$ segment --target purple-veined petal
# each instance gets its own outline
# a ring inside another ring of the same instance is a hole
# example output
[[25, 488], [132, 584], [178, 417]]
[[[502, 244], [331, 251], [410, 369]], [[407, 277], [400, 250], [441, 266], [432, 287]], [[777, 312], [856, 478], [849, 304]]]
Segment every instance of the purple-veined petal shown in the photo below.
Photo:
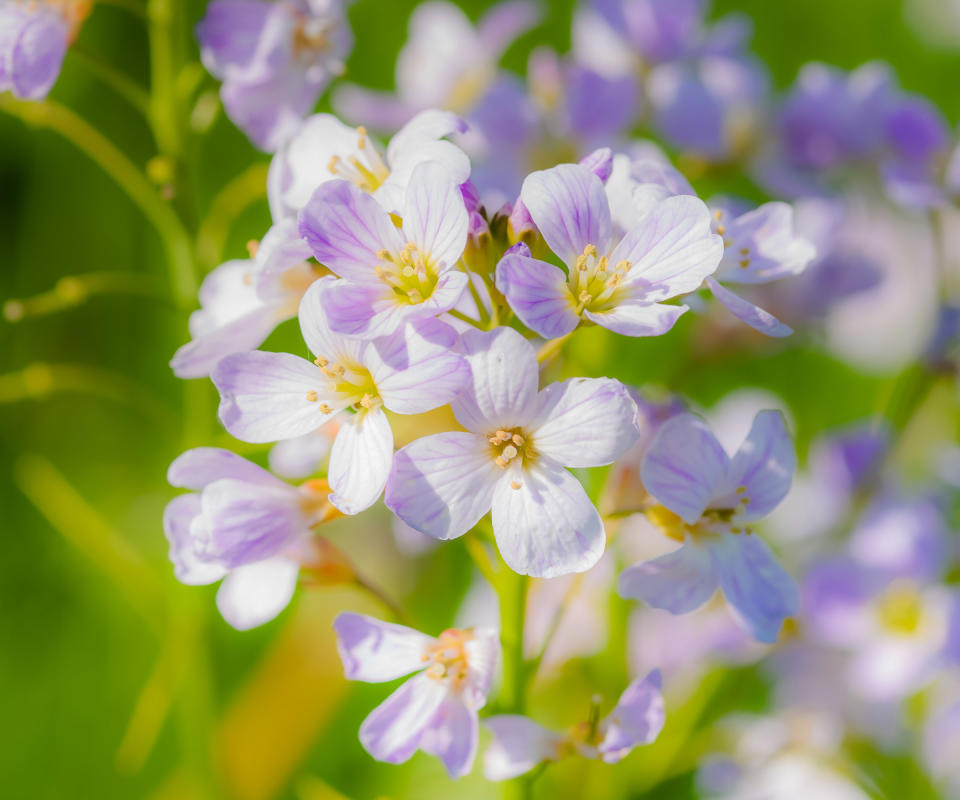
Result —
[[163, 517], [163, 528], [169, 544], [169, 559], [173, 563], [175, 575], [180, 582], [189, 585], [205, 585], [221, 579], [226, 573], [225, 568], [218, 563], [204, 560], [198, 550], [197, 543], [191, 535], [190, 528], [192, 521], [200, 512], [200, 495], [193, 493], [177, 496], [166, 505]]
[[467, 640], [464, 646], [468, 665], [468, 680], [462, 691], [465, 703], [474, 710], [478, 710], [484, 706], [495, 675], [501, 652], [499, 633], [496, 629], [488, 627], [479, 627], [474, 629], [474, 636]]
[[301, 211], [299, 218], [299, 232], [309, 245], [318, 261], [339, 275], [353, 281], [380, 284], [375, 272], [378, 261], [377, 254], [382, 249], [397, 253], [404, 243], [388, 214], [374, 199], [353, 184], [343, 180], [335, 180], [321, 184]]
[[584, 317], [595, 323], [621, 335], [637, 337], [662, 335], [670, 330], [680, 316], [689, 309], [686, 305], [671, 305], [638, 301], [628, 297], [618, 302], [616, 306], [608, 311], [598, 312], [584, 311]]
[[740, 320], [756, 330], [768, 336], [779, 338], [791, 335], [793, 331], [790, 327], [779, 321], [773, 315], [748, 301], [724, 287], [711, 277], [706, 277], [706, 283], [715, 298]]
[[542, 455], [533, 467], [508, 471], [497, 483], [492, 500], [492, 521], [494, 533], [501, 555], [509, 567], [518, 573], [534, 577], [549, 578], [576, 572], [583, 572], [594, 566], [603, 554], [606, 539], [601, 517], [578, 480], [559, 465]]
[[794, 232], [793, 209], [791, 205], [781, 202], [770, 202], [739, 216], [726, 225], [724, 237], [731, 244], [725, 248], [722, 268], [722, 280], [739, 283], [765, 283], [802, 272], [816, 255], [816, 249], [810, 240]]
[[385, 504], [411, 528], [439, 539], [456, 538], [471, 529], [490, 508], [496, 483], [503, 473], [495, 464], [487, 440], [471, 433], [450, 432], [423, 437], [409, 444], [395, 454], [385, 493]]
[[535, 449], [540, 453], [567, 467], [593, 467], [611, 464], [639, 439], [640, 433], [637, 421], [637, 406], [627, 390], [619, 381], [606, 378], [573, 378], [562, 382], [550, 384], [537, 396], [539, 407], [531, 426]]
[[284, 484], [280, 486], [262, 486], [232, 479], [221, 479], [207, 486], [201, 494], [201, 513], [192, 522], [191, 533], [204, 532], [204, 556], [221, 562], [231, 568], [270, 558], [276, 555], [308, 530], [310, 522], [302, 508], [300, 495], [295, 488]]
[[455, 779], [470, 773], [475, 757], [478, 741], [478, 716], [476, 710], [469, 708], [457, 694], [450, 693], [440, 705], [429, 725], [423, 733], [420, 744], [422, 751], [440, 758], [450, 778]]
[[555, 760], [559, 755], [564, 738], [561, 734], [552, 731], [521, 715], [498, 715], [484, 719], [484, 725], [492, 731], [494, 738], [484, 754], [484, 776], [491, 781], [507, 780], [526, 773], [544, 761]]
[[635, 679], [622, 694], [616, 706], [604, 722], [605, 728], [604, 737], [598, 748], [602, 759], [608, 763], [615, 763], [628, 754], [634, 746], [648, 744], [656, 740], [663, 728], [665, 721], [665, 709], [663, 697], [660, 692], [661, 680], [659, 671], [655, 670], [643, 678]]
[[536, 354], [531, 344], [512, 328], [499, 327], [490, 332], [470, 331], [461, 336], [461, 344], [471, 371], [471, 378], [451, 405], [457, 419], [466, 429], [482, 435], [493, 433], [499, 428], [510, 428], [525, 424], [532, 416], [535, 410], [539, 376]]
[[696, 522], [725, 481], [730, 462], [729, 457], [704, 421], [691, 414], [686, 413], [675, 416], [665, 422], [657, 432], [648, 448], [642, 468], [643, 485], [659, 502], [691, 524]]
[[466, 241], [469, 220], [462, 194], [446, 168], [435, 162], [426, 162], [419, 165], [413, 170], [406, 192], [403, 215], [403, 233], [435, 264], [441, 268], [453, 266], [462, 254]]
[[330, 502], [343, 513], [352, 515], [369, 508], [379, 497], [384, 488], [393, 458], [393, 434], [388, 420], [381, 408], [365, 409], [349, 416], [338, 432], [330, 454], [329, 481], [332, 492], [329, 498]]
[[435, 639], [405, 626], [384, 622], [369, 616], [344, 611], [336, 617], [333, 625], [337, 636], [338, 651], [344, 666], [344, 672], [347, 679], [374, 683], [390, 681], [424, 668], [423, 653]]
[[777, 561], [764, 541], [754, 534], [725, 534], [711, 540], [709, 547], [719, 583], [727, 600], [757, 642], [775, 643], [785, 619], [798, 613], [799, 593], [794, 580]]
[[[736, 508], [738, 503], [744, 503], [743, 519], [750, 520], [762, 518], [771, 512], [788, 493], [796, 467], [796, 453], [782, 413], [777, 410], [766, 410], [758, 413], [754, 419], [750, 432], [732, 460], [728, 475], [725, 496], [714, 501], [713, 505], [720, 508]], [[737, 493], [742, 486], [745, 491]]]
[[421, 163], [434, 162], [446, 171], [455, 184], [459, 184], [469, 179], [471, 167], [469, 158], [457, 145], [445, 140], [423, 142], [414, 147], [404, 150], [396, 160], [391, 161], [389, 175], [373, 196], [385, 208], [398, 216], [402, 215], [406, 192], [414, 171]]
[[668, 611], [673, 614], [685, 614], [698, 608], [708, 601], [716, 590], [718, 584], [708, 548], [688, 539], [686, 543], [676, 550], [654, 559], [635, 564], [623, 571], [618, 582], [618, 591], [621, 597], [639, 599], [654, 607]]
[[167, 477], [169, 483], [174, 486], [198, 491], [216, 480], [227, 478], [265, 486], [282, 487], [287, 486], [261, 467], [230, 451], [221, 448], [201, 447], [187, 450], [172, 462], [168, 470]]
[[[342, 365], [349, 370], [356, 371], [362, 368], [362, 357], [365, 347], [363, 342], [337, 333], [331, 329], [325, 312], [323, 298], [328, 292], [353, 285], [347, 281], [331, 277], [324, 277], [314, 282], [307, 290], [300, 302], [298, 316], [302, 335], [311, 353], [315, 356], [326, 358], [328, 362]], [[367, 286], [356, 287], [362, 292], [367, 291]]]
[[632, 264], [626, 279], [626, 285], [641, 290], [643, 299], [650, 301], [659, 301], [696, 290], [707, 276], [716, 271], [723, 254], [723, 243], [720, 237], [712, 233], [709, 211], [704, 203], [696, 197], [681, 195], [666, 198], [656, 204], [626, 234], [610, 255], [610, 262], [612, 266], [624, 259]]
[[327, 407], [328, 411], [321, 410], [325, 400], [330, 400], [327, 389], [329, 381], [315, 364], [290, 354], [253, 351], [228, 356], [220, 362], [211, 376], [221, 395], [219, 418], [229, 432], [237, 438], [249, 442], [268, 442], [297, 437], [320, 427], [340, 409]]
[[549, 339], [562, 337], [573, 331], [579, 323], [579, 317], [576, 312], [576, 303], [570, 291], [564, 271], [551, 264], [519, 253], [507, 253], [496, 266], [496, 287], [505, 297], [518, 318], [529, 328], [539, 335]]
[[377, 760], [394, 764], [402, 763], [410, 758], [419, 747], [424, 731], [432, 721], [438, 709], [447, 696], [448, 690], [443, 683], [421, 673], [406, 682], [370, 713], [361, 726], [359, 736], [362, 746]]
[[[43, 100], [59, 76], [69, 39], [69, 28], [57, 11], [46, 12], [41, 8], [27, 14], [28, 19], [21, 29], [10, 52], [5, 54], [13, 91], [18, 98], [29, 100]], [[9, 13], [8, 7], [3, 13]]]
[[273, 306], [262, 306], [239, 318], [199, 336], [179, 348], [170, 361], [170, 366], [178, 378], [197, 378], [209, 376], [221, 359], [234, 353], [249, 351], [258, 348], [279, 323], [293, 315]]
[[531, 173], [524, 181], [521, 191], [521, 199], [550, 248], [565, 264], [572, 265], [588, 244], [594, 245], [602, 256], [609, 247], [611, 228], [610, 211], [602, 183], [596, 175], [580, 165], [563, 164], [550, 169]]
[[419, 414], [449, 403], [469, 379], [470, 371], [465, 359], [457, 352], [457, 334], [448, 324], [431, 319], [406, 326], [402, 333], [376, 341], [365, 353], [365, 362], [386, 408], [393, 412], [403, 414]]
[[295, 561], [281, 556], [238, 567], [230, 572], [224, 580], [217, 593], [217, 605], [223, 618], [236, 630], [248, 630], [270, 621], [286, 608], [295, 593], [300, 565]]

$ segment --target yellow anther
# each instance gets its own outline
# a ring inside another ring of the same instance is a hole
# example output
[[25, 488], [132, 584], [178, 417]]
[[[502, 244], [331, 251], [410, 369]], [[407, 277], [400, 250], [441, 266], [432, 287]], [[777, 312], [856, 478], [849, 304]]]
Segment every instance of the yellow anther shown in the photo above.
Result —
[[408, 251], [413, 252], [417, 251], [417, 246], [413, 241], [408, 241], [405, 245], [405, 249]]
[[740, 502], [744, 505], [748, 505], [750, 502], [750, 498], [746, 496], [744, 496], [740, 498]]
[[335, 174], [338, 172], [341, 162], [341, 158], [337, 155], [333, 155], [328, 162], [327, 168], [329, 172]]
[[247, 286], [252, 286], [252, 273], [248, 272], [244, 274], [242, 280], [243, 284]]
[[513, 481], [509, 484], [513, 490], [518, 490], [522, 488], [522, 483], [517, 481]]
[[742, 532], [740, 527], [730, 527], [730, 532], [734, 534], [739, 534]]
[[739, 251], [741, 255], [745, 255], [744, 256], [748, 255], [750, 251], [749, 247], [741, 247]]
[[368, 393], [364, 394], [360, 401], [361, 406], [367, 409], [373, 408], [376, 404], [377, 398], [373, 395]]
[[441, 663], [433, 663], [426, 671], [426, 673], [429, 677], [437, 679], [445, 677], [446, 673], [446, 667]]
[[[726, 230], [724, 225], [718, 225], [717, 228], [717, 234], [721, 236], [725, 235], [725, 230]], [[725, 241], [725, 245], [726, 247], [726, 243]]]
[[322, 368], [327, 366], [329, 362], [327, 359], [319, 355], [314, 361], [315, 365]]
[[723, 214], [722, 210], [719, 209], [714, 212], [714, 215], [715, 219], [719, 221], [722, 218]]
[[511, 438], [512, 442], [518, 447], [524, 443], [524, 438], [519, 434], [514, 434]]
[[593, 298], [591, 294], [584, 290], [578, 297], [579, 302], [586, 304], [590, 302]]
[[616, 265], [615, 270], [618, 272], [625, 272], [629, 271], [632, 263], [627, 260], [622, 258]]
[[506, 431], [502, 430], [497, 430], [495, 434], [501, 442], [505, 442], [510, 438], [510, 434]]
[[318, 400], [318, 396], [317, 391], [311, 390], [306, 393], [306, 399], [311, 402], [315, 402]]
[[749, 257], [744, 259], [742, 259], [738, 262], [741, 269], [745, 269], [745, 268], [749, 267], [750, 261]]
[[737, 487], [735, 491], [736, 491], [737, 494], [742, 494], [746, 492], [747, 491], [747, 487], [742, 485]]
[[597, 250], [596, 246], [592, 244], [587, 244], [583, 251], [583, 255], [587, 257], [592, 256], [597, 257]]
[[508, 464], [507, 460], [502, 457], [503, 456], [499, 456], [493, 461], [497, 466], [501, 468], [506, 468]]
[[376, 256], [378, 260], [385, 261], [392, 261], [392, 259], [389, 250], [381, 248], [377, 251]]
[[246, 243], [246, 248], [248, 252], [250, 258], [254, 258], [256, 256], [259, 249], [260, 243], [258, 240], [252, 239]]
[[320, 403], [319, 410], [324, 414], [329, 414], [333, 413], [333, 408], [325, 403]]

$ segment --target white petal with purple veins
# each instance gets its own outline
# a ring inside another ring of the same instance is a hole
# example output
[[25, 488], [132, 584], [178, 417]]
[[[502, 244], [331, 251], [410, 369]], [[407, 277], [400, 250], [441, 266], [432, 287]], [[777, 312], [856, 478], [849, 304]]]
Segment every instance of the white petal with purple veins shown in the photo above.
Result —
[[344, 611], [338, 615], [334, 622], [339, 654], [344, 665], [345, 677], [349, 680], [358, 680], [368, 682], [381, 682], [390, 681], [424, 668], [423, 655], [427, 647], [434, 642], [433, 638], [405, 626], [384, 622], [371, 617]]
[[338, 432], [330, 454], [329, 481], [332, 492], [329, 499], [333, 505], [345, 514], [356, 514], [370, 507], [379, 498], [389, 474], [393, 456], [393, 434], [388, 420], [381, 408], [376, 408], [369, 410], [363, 409], [348, 417]]

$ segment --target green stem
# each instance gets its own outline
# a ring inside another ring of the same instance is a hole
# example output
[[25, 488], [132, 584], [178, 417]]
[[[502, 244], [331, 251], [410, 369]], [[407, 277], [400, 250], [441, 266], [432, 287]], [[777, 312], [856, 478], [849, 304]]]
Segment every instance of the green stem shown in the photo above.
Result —
[[523, 646], [526, 600], [528, 585], [528, 578], [506, 567], [501, 573], [498, 588], [501, 623], [501, 640], [503, 651], [503, 682], [498, 705], [502, 712], [517, 714], [523, 713], [525, 706], [525, 671], [523, 653]]
[[152, 124], [161, 153], [179, 161], [183, 154], [183, 144], [179, 98], [176, 91], [177, 55], [175, 32], [175, 9], [172, 0], [148, 0], [147, 8], [151, 77], [150, 107]]
[[95, 162], [128, 196], [157, 231], [167, 251], [170, 277], [173, 292], [179, 303], [186, 307], [195, 305], [197, 288], [194, 277], [191, 242], [178, 217], [157, 193], [144, 176], [117, 147], [73, 111], [52, 101], [36, 102], [22, 102], [7, 96], [0, 96], [0, 109], [30, 125], [47, 128], [60, 134]]

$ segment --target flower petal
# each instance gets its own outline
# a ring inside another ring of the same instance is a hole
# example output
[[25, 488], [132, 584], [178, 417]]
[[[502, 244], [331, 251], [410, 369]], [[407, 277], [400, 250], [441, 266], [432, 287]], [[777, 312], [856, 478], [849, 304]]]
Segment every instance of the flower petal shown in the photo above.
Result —
[[390, 411], [401, 414], [419, 414], [449, 403], [469, 379], [470, 371], [465, 359], [457, 352], [458, 338], [452, 327], [438, 320], [431, 319], [407, 325], [401, 334], [377, 340], [365, 352], [365, 362], [384, 404]]
[[637, 337], [644, 336], [659, 336], [669, 331], [680, 316], [688, 310], [687, 305], [670, 305], [638, 301], [628, 298], [618, 302], [616, 306], [608, 311], [598, 312], [584, 311], [584, 316], [591, 321], [621, 335]]
[[221, 395], [219, 418], [229, 432], [243, 441], [260, 443], [292, 438], [305, 434], [323, 425], [339, 408], [325, 413], [321, 409], [323, 402], [315, 399], [327, 397], [327, 379], [315, 364], [290, 354], [253, 351], [229, 355], [219, 363], [211, 377]]
[[499, 327], [490, 332], [470, 331], [461, 336], [461, 344], [471, 371], [471, 379], [451, 405], [458, 422], [470, 431], [485, 435], [502, 427], [509, 428], [522, 425], [529, 420], [535, 407], [539, 376], [536, 354], [531, 344], [512, 328]]
[[731, 243], [725, 248], [722, 266], [722, 280], [740, 283], [764, 283], [803, 272], [816, 255], [816, 248], [808, 239], [794, 232], [793, 207], [786, 202], [769, 202], [736, 218], [726, 225], [724, 239]]
[[[749, 434], [732, 460], [727, 480], [727, 497], [713, 503], [718, 507], [731, 508], [748, 499], [743, 515], [744, 520], [760, 519], [770, 513], [783, 499], [789, 491], [796, 467], [796, 457], [795, 450], [782, 413], [777, 410], [766, 410], [758, 413], [755, 417]], [[736, 490], [743, 486], [746, 491], [738, 495]]]
[[708, 548], [688, 540], [683, 546], [658, 558], [635, 564], [622, 572], [618, 582], [618, 591], [621, 597], [639, 599], [654, 607], [666, 610], [673, 614], [685, 614], [698, 608], [708, 601], [717, 589], [717, 580]]
[[584, 166], [571, 164], [562, 164], [550, 169], [531, 173], [524, 181], [521, 191], [521, 199], [550, 248], [565, 264], [572, 265], [588, 244], [595, 245], [601, 256], [605, 254], [609, 246], [611, 223], [609, 206], [601, 180]]
[[593, 467], [611, 464], [640, 438], [636, 404], [623, 384], [616, 380], [605, 378], [573, 378], [565, 381], [551, 384], [538, 394], [538, 413], [531, 425], [535, 450], [567, 467]]
[[628, 754], [634, 746], [649, 744], [656, 740], [663, 728], [665, 721], [665, 709], [663, 697], [660, 692], [661, 680], [659, 671], [654, 670], [645, 677], [634, 679], [621, 696], [616, 706], [606, 719], [604, 737], [598, 748], [605, 763], [615, 763]]
[[747, 629], [758, 642], [775, 643], [785, 619], [798, 613], [799, 593], [794, 580], [777, 561], [764, 541], [753, 534], [724, 534], [710, 543], [710, 551], [720, 585], [728, 602], [735, 610]]
[[462, 255], [465, 246], [469, 221], [462, 194], [446, 168], [435, 162], [426, 162], [419, 165], [413, 170], [406, 192], [403, 214], [403, 232], [438, 269], [452, 267]]
[[236, 568], [225, 578], [217, 593], [217, 605], [223, 618], [236, 630], [248, 630], [274, 619], [289, 603], [296, 589], [299, 567], [298, 562], [282, 557], [277, 557]]
[[727, 308], [735, 316], [754, 329], [768, 336], [779, 338], [791, 335], [794, 331], [790, 327], [779, 321], [773, 315], [722, 286], [714, 278], [707, 277], [706, 283], [715, 298]]
[[464, 534], [474, 526], [490, 508], [495, 484], [503, 472], [494, 464], [487, 441], [473, 434], [461, 432], [450, 432], [423, 437], [396, 452], [385, 490], [385, 504], [411, 528], [439, 539], [452, 539]]
[[353, 281], [379, 284], [375, 271], [378, 262], [377, 254], [382, 248], [394, 253], [403, 246], [402, 238], [385, 210], [370, 196], [351, 183], [343, 180], [333, 180], [320, 185], [299, 214], [299, 233], [310, 246], [317, 260], [337, 274]]
[[362, 746], [377, 760], [394, 764], [402, 763], [410, 758], [419, 747], [423, 733], [433, 720], [438, 709], [446, 698], [448, 690], [443, 684], [421, 673], [406, 682], [370, 713], [361, 726], [359, 736]]
[[384, 622], [369, 616], [348, 612], [338, 614], [333, 624], [337, 637], [338, 652], [344, 665], [345, 677], [349, 680], [356, 680], [373, 683], [390, 681], [421, 669], [425, 666], [422, 657], [426, 649], [435, 639], [405, 626]]
[[343, 287], [354, 287], [362, 293], [373, 289], [365, 285], [358, 286], [348, 281], [331, 277], [324, 277], [314, 282], [306, 291], [299, 305], [298, 317], [302, 335], [311, 353], [315, 356], [326, 358], [330, 362], [338, 363], [350, 369], [358, 369], [361, 365], [361, 358], [364, 348], [363, 342], [336, 332], [332, 330], [324, 306], [324, 296]]
[[484, 776], [491, 781], [507, 780], [529, 772], [540, 763], [558, 758], [563, 741], [563, 736], [542, 726], [523, 715], [498, 715], [484, 719], [484, 725], [492, 731], [494, 738], [484, 754]]
[[387, 417], [380, 408], [360, 411], [350, 416], [339, 429], [331, 451], [328, 478], [332, 492], [329, 501], [344, 514], [356, 514], [368, 508], [376, 502], [384, 488], [393, 458], [393, 434]]
[[167, 475], [168, 483], [177, 487], [198, 490], [219, 479], [228, 478], [265, 486], [286, 487], [284, 483], [259, 466], [228, 450], [220, 448], [202, 447], [187, 450], [171, 463]]
[[[418, 113], [411, 119], [392, 137], [387, 148], [387, 157], [392, 169], [408, 160], [410, 152], [416, 151], [425, 144], [433, 143], [457, 133], [464, 133], [467, 129], [467, 123], [453, 112], [431, 109]], [[467, 171], [464, 176], [451, 170], [451, 176], [458, 183], [465, 181], [469, 176], [469, 161], [467, 161]]]
[[626, 285], [642, 289], [646, 301], [659, 301], [696, 290], [707, 276], [717, 269], [723, 254], [723, 243], [720, 237], [712, 233], [710, 212], [700, 199], [686, 195], [665, 198], [653, 206], [624, 237], [610, 255], [611, 265], [627, 260], [632, 265], [626, 279]]
[[579, 323], [575, 302], [563, 271], [552, 264], [520, 254], [507, 253], [496, 266], [496, 287], [505, 297], [518, 318], [529, 328], [539, 335], [549, 339], [562, 337], [573, 331]]
[[645, 487], [659, 502], [691, 524], [696, 522], [726, 480], [730, 459], [704, 421], [691, 414], [685, 413], [672, 417], [660, 427], [648, 448], [642, 468], [642, 480]]
[[578, 480], [559, 465], [542, 456], [533, 468], [518, 469], [503, 476], [496, 485], [492, 505], [492, 521], [494, 533], [501, 555], [510, 568], [521, 574], [544, 578], [585, 571], [598, 562], [604, 551], [606, 537], [600, 516]]
[[170, 361], [170, 367], [178, 378], [197, 378], [209, 376], [220, 360], [230, 354], [252, 350], [258, 347], [280, 322], [292, 316], [283, 309], [268, 305], [264, 305], [238, 318], [198, 336], [178, 349]]
[[180, 582], [189, 585], [203, 585], [212, 583], [224, 577], [226, 570], [220, 563], [204, 560], [198, 549], [198, 543], [191, 534], [190, 529], [193, 520], [200, 512], [200, 496], [194, 492], [176, 497], [167, 504], [163, 517], [163, 528], [169, 544], [169, 559], [173, 563], [175, 575]]
[[476, 627], [472, 638], [464, 644], [468, 666], [468, 680], [463, 689], [463, 696], [468, 706], [476, 710], [484, 706], [495, 675], [501, 652], [499, 633], [496, 629], [488, 627]]
[[478, 741], [478, 716], [475, 709], [468, 708], [458, 695], [450, 693], [439, 707], [429, 725], [423, 734], [420, 745], [424, 752], [439, 757], [443, 763], [450, 778], [454, 779], [462, 777], [470, 772], [475, 758]]

